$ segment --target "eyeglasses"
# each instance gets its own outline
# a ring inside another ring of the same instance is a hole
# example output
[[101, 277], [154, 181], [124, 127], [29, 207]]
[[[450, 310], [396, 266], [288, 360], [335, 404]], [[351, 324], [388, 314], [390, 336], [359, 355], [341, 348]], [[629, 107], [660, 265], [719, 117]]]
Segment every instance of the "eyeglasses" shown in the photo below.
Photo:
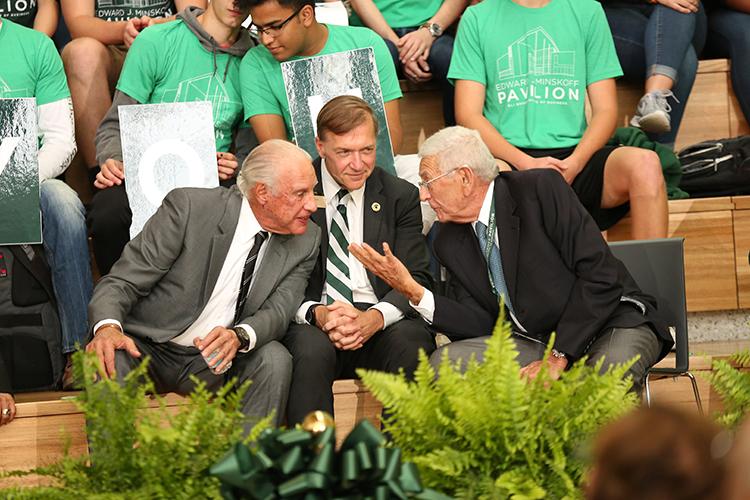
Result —
[[280, 34], [282, 30], [293, 18], [299, 14], [304, 7], [304, 6], [295, 11], [291, 15], [281, 22], [277, 24], [265, 27], [260, 26], [254, 23], [251, 24], [257, 30], [259, 35], [264, 34], [270, 37], [275, 38]]
[[418, 181], [418, 188], [420, 189], [425, 188], [429, 190], [430, 188], [430, 184], [437, 180], [438, 180], [451, 174], [458, 170], [461, 167], [457, 167], [437, 176], [425, 181]]

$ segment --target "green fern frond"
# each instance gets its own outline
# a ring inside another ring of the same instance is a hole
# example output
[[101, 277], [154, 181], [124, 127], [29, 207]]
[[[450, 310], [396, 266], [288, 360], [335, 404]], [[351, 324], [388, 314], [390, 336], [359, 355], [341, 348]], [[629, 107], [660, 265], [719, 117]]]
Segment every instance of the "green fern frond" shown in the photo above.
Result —
[[580, 499], [579, 487], [587, 467], [580, 449], [601, 426], [631, 408], [637, 401], [629, 392], [631, 383], [623, 378], [631, 363], [615, 367], [600, 375], [601, 363], [591, 368], [580, 361], [574, 365], [557, 381], [551, 381], [543, 374], [533, 381], [527, 382], [521, 378], [509, 325], [498, 321], [493, 336], [488, 340], [483, 363], [469, 362], [465, 372], [444, 357], [441, 362], [436, 380], [426, 356], [422, 356], [414, 380], [409, 381], [401, 375], [389, 375], [366, 371], [359, 372], [363, 382], [384, 405], [390, 416], [384, 424], [395, 446], [401, 447], [405, 459], [418, 464], [424, 482], [429, 486], [461, 498], [529, 498]]

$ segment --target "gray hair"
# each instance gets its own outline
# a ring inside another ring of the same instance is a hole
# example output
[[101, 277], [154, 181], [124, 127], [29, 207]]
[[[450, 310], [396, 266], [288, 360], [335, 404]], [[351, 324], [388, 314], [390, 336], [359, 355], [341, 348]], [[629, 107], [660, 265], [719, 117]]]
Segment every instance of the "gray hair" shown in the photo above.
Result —
[[442, 174], [463, 166], [467, 166], [480, 178], [487, 181], [492, 181], [498, 174], [498, 167], [494, 158], [476, 130], [470, 129], [460, 126], [453, 126], [442, 129], [426, 139], [420, 148], [418, 154], [420, 158], [433, 156]]
[[247, 196], [248, 190], [260, 183], [267, 185], [272, 192], [276, 191], [277, 180], [279, 173], [283, 171], [284, 164], [293, 157], [298, 156], [311, 161], [311, 157], [308, 153], [289, 141], [278, 139], [273, 139], [265, 142], [253, 149], [244, 161], [237, 177], [237, 185], [243, 196]]

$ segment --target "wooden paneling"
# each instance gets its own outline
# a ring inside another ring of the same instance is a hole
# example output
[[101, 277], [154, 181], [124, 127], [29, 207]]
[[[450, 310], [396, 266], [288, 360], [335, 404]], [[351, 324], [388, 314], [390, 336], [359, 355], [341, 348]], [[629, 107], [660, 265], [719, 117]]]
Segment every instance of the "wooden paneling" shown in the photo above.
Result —
[[[17, 417], [10, 424], [0, 427], [0, 471], [17, 470], [26, 470], [55, 462], [62, 458], [66, 441], [70, 441], [70, 453], [75, 456], [88, 454], [84, 417], [70, 398], [77, 393], [50, 392], [21, 394], [16, 397]], [[359, 421], [367, 418], [379, 429], [382, 406], [359, 380], [339, 380], [333, 384], [336, 438], [339, 445]], [[49, 480], [35, 476], [0, 481], [0, 488], [15, 485], [36, 485]], [[166, 394], [165, 399], [169, 410], [177, 411], [186, 402], [186, 398], [175, 394]], [[155, 400], [149, 399], [144, 406], [148, 408], [158, 406]]]
[[697, 75], [685, 112], [675, 145], [677, 151], [684, 147], [708, 139], [716, 139], [730, 136], [729, 101], [729, 75], [725, 72], [712, 72]]
[[734, 197], [703, 198], [676, 200], [672, 200], [668, 202], [668, 210], [669, 214], [692, 212], [701, 212], [712, 211], [731, 210], [735, 208]]
[[[737, 99], [736, 94], [731, 90], [729, 96], [729, 119], [730, 137], [734, 137], [740, 135], [746, 135], [750, 134], [750, 126], [747, 121], [747, 117], [745, 117]], [[731, 78], [729, 80], [730, 91], [732, 88]]]
[[413, 90], [404, 92], [404, 96], [400, 101], [400, 112], [403, 135], [401, 154], [415, 154], [422, 140], [444, 127], [442, 111], [442, 97], [440, 91], [436, 89], [427, 89], [425, 90]]
[[380, 418], [382, 406], [359, 380], [338, 380], [333, 384], [334, 400], [334, 409], [336, 425], [336, 435], [337, 445], [341, 444], [343, 440], [358, 422], [364, 419], [370, 420], [376, 428], [380, 428]]
[[734, 216], [735, 256], [738, 293], [738, 304], [740, 308], [750, 308], [750, 210], [735, 210]]
[[[690, 312], [736, 309], [738, 304], [735, 259], [733, 219], [732, 210], [680, 213], [670, 213], [668, 236], [685, 236], [685, 260], [687, 307]], [[630, 221], [628, 217], [607, 231], [607, 238], [611, 241], [630, 239]]]

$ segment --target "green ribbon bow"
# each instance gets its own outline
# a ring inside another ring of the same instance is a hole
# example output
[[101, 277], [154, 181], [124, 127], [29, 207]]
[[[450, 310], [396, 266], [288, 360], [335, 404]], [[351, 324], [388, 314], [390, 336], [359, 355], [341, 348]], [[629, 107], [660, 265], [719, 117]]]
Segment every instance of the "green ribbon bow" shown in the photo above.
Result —
[[332, 426], [316, 436], [304, 430], [268, 430], [261, 434], [256, 451], [252, 452], [243, 443], [238, 443], [218, 462], [210, 468], [210, 473], [222, 481], [221, 493], [225, 500], [325, 499], [338, 500], [359, 499], [366, 500], [407, 499], [442, 500], [450, 498], [435, 491], [423, 488], [415, 464], [401, 462], [401, 451], [397, 448], [384, 448], [385, 438], [367, 420], [363, 420], [348, 435], [338, 453], [335, 449], [335, 432]]

